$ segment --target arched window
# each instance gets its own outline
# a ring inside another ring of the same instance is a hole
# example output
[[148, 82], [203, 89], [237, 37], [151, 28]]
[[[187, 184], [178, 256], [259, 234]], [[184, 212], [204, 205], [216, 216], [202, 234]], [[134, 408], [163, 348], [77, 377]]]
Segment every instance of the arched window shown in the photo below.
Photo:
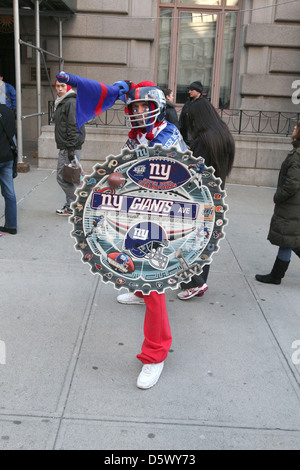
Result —
[[234, 82], [234, 74], [236, 39], [239, 22], [240, 0], [160, 0], [160, 25], [157, 78], [158, 85], [163, 88], [171, 88], [174, 92], [175, 99], [177, 104], [184, 103], [187, 99], [188, 85], [194, 81], [202, 81], [204, 92], [216, 107], [225, 108], [231, 107]]

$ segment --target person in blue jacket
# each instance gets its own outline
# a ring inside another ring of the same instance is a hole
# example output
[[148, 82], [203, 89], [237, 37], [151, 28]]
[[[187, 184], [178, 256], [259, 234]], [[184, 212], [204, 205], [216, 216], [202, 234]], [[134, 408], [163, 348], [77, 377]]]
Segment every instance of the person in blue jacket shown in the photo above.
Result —
[[13, 112], [16, 113], [16, 91], [14, 87], [10, 84], [3, 81], [4, 75], [3, 71], [0, 68], [0, 103], [5, 104], [8, 108], [12, 109]]

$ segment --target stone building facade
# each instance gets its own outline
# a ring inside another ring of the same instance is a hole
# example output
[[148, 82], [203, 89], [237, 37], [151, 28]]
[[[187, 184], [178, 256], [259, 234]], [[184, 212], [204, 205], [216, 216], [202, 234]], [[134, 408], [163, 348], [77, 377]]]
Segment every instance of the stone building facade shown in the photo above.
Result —
[[[299, 1], [251, 0], [113, 0], [54, 0], [40, 3], [40, 45], [43, 50], [59, 55], [61, 45], [65, 71], [111, 84], [121, 78], [138, 82], [146, 79], [174, 89], [178, 113], [187, 97], [187, 86], [192, 81], [201, 79], [208, 97], [215, 106], [236, 111], [228, 111], [237, 147], [236, 161], [230, 181], [240, 183], [275, 185], [280, 164], [290, 146], [290, 135], [293, 125], [299, 117], [300, 87], [300, 14]], [[120, 117], [97, 122], [97, 126], [88, 126], [87, 140], [84, 149], [85, 166], [88, 172], [94, 163], [111, 153], [118, 153], [127, 135]], [[37, 128], [35, 119], [27, 118], [23, 119], [23, 137], [25, 145], [38, 143], [39, 167], [55, 168], [56, 152], [53, 136], [53, 126], [47, 124], [49, 115], [42, 116], [42, 132]], [[22, 93], [22, 114], [26, 116], [36, 113], [35, 51], [22, 43], [21, 50]], [[55, 57], [44, 54], [42, 62], [42, 111], [48, 113], [48, 102], [54, 99], [54, 79], [61, 65]], [[35, 44], [33, 2], [20, 1], [20, 31], [23, 42]], [[268, 114], [258, 115], [255, 111], [271, 112], [283, 114], [281, 123], [273, 126]], [[0, 15], [9, 15], [8, 3], [0, 0]], [[248, 124], [238, 128], [241, 115]], [[257, 130], [257, 119], [262, 120], [262, 126]], [[1, 55], [6, 54], [2, 45]]]

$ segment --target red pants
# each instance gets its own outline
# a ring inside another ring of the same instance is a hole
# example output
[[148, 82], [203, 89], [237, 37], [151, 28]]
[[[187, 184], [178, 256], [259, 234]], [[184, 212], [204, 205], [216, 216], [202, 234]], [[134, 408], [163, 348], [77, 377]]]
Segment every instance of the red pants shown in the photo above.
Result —
[[145, 338], [142, 347], [142, 352], [137, 357], [143, 364], [152, 363], [159, 363], [165, 360], [171, 347], [172, 339], [166, 304], [165, 295], [152, 292], [148, 295], [144, 295], [139, 292], [134, 293], [139, 297], [144, 297], [146, 308], [144, 324], [144, 336]]

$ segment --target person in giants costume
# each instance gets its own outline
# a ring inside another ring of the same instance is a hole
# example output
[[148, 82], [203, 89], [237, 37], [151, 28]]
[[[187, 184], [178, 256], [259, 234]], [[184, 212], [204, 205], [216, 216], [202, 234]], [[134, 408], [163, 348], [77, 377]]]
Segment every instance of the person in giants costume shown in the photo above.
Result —
[[[57, 75], [57, 79], [77, 88], [77, 124], [79, 129], [86, 122], [112, 106], [118, 98], [126, 104], [125, 113], [131, 127], [125, 147], [132, 149], [142, 144], [151, 147], [158, 143], [167, 148], [175, 146], [181, 151], [185, 151], [187, 148], [179, 131], [175, 125], [165, 120], [166, 104], [164, 93], [151, 82], [147, 81], [137, 84], [127, 81], [120, 80], [111, 86], [62, 72]], [[140, 292], [122, 294], [117, 297], [118, 302], [128, 304], [146, 304], [146, 309], [144, 323], [144, 338], [141, 353], [136, 356], [142, 362], [143, 366], [137, 381], [137, 388], [148, 389], [156, 384], [160, 376], [172, 342], [172, 338], [165, 298], [165, 294], [155, 292], [145, 295]]]

